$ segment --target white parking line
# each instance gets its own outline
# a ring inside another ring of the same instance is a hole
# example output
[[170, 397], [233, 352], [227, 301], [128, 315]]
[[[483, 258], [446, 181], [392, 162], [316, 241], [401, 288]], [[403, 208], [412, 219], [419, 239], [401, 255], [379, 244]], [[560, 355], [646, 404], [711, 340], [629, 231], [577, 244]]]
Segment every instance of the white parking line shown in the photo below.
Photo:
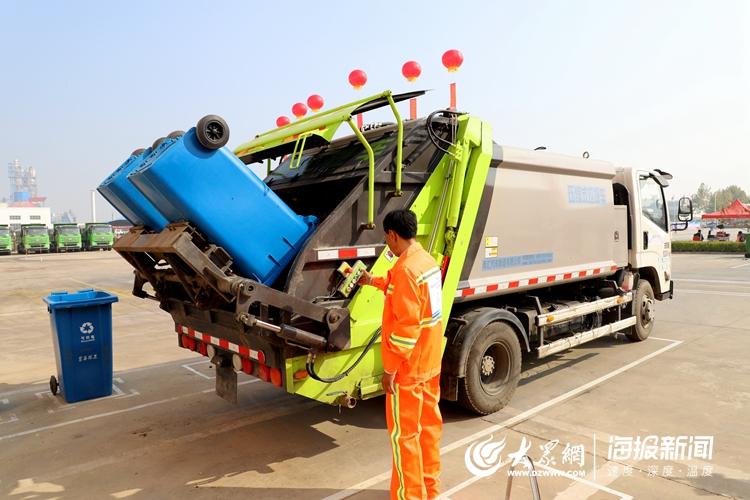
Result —
[[733, 292], [712, 290], [690, 289], [686, 289], [680, 288], [677, 293], [699, 294], [721, 296], [747, 297], [750, 297], [750, 293], [742, 292]]
[[[663, 339], [672, 343], [654, 352], [644, 356], [624, 366], [614, 370], [598, 378], [523, 412], [500, 423], [489, 427], [441, 447], [440, 453], [442, 455], [471, 443], [480, 438], [516, 424], [552, 406], [556, 405], [580, 394], [665, 352], [681, 344], [681, 340]], [[388, 479], [391, 475], [391, 471], [386, 471], [329, 496], [323, 500], [341, 500]]]
[[718, 280], [698, 279], [678, 278], [674, 278], [674, 281], [683, 282], [707, 283], [724, 284], [729, 284], [743, 286], [750, 286], [750, 281], [732, 280]]
[[211, 362], [207, 360], [201, 360], [196, 362], [180, 365], [184, 368], [201, 377], [205, 379], [213, 380], [217, 377], [214, 376], [209, 376], [191, 367], [198, 365], [208, 364]]

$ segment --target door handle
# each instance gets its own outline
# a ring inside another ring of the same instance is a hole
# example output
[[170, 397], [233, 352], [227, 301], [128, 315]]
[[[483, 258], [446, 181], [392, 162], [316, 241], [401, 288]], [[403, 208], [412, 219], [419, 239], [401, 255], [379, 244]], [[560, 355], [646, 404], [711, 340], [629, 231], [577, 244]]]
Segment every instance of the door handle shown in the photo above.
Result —
[[643, 234], [643, 240], [644, 250], [647, 249], [648, 249], [648, 231], [644, 231]]

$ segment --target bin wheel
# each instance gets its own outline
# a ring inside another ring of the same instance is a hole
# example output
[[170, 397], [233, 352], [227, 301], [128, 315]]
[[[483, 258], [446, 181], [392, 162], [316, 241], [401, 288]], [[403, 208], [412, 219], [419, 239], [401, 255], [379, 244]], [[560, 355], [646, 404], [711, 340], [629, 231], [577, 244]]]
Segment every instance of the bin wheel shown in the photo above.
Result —
[[152, 150], [156, 150], [166, 139], [166, 137], [161, 137], [157, 139], [156, 139], [152, 145]]
[[174, 139], [178, 138], [184, 135], [184, 131], [178, 130], [176, 130], [167, 135], [167, 138]]
[[50, 390], [53, 395], [57, 395], [59, 388], [59, 384], [55, 376], [54, 375], [50, 377], [49, 386], [50, 384]]
[[142, 154], [144, 151], [145, 153], [145, 148], [138, 148], [131, 153], [131, 156], [136, 156]]
[[197, 138], [201, 145], [208, 149], [213, 150], [221, 148], [228, 142], [229, 136], [229, 129], [227, 124], [224, 119], [216, 115], [207, 115], [200, 119], [196, 126], [196, 132]]

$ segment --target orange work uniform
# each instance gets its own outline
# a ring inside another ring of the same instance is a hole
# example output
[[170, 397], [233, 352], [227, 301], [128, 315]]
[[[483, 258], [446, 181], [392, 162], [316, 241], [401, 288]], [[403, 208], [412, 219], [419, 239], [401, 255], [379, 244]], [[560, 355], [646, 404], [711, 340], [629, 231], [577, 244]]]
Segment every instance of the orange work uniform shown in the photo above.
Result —
[[396, 499], [434, 499], [439, 495], [440, 452], [439, 445], [442, 427], [442, 419], [439, 408], [440, 390], [439, 384], [442, 352], [441, 273], [434, 260], [417, 242], [408, 247], [385, 277], [373, 277], [372, 284], [386, 293], [382, 324], [382, 360], [385, 372], [396, 373], [395, 381], [396, 393], [387, 395], [386, 416], [393, 454], [393, 464], [391, 482], [391, 498]]

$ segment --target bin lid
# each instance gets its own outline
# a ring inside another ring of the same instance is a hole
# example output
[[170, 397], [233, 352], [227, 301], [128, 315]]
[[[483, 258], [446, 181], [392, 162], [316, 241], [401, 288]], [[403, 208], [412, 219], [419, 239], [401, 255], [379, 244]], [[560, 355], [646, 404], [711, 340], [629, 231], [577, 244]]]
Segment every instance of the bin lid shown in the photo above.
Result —
[[105, 291], [99, 290], [95, 290], [91, 289], [82, 289], [72, 293], [65, 291], [53, 291], [48, 296], [43, 298], [44, 302], [52, 309], [74, 308], [110, 304], [118, 301], [118, 297]]

